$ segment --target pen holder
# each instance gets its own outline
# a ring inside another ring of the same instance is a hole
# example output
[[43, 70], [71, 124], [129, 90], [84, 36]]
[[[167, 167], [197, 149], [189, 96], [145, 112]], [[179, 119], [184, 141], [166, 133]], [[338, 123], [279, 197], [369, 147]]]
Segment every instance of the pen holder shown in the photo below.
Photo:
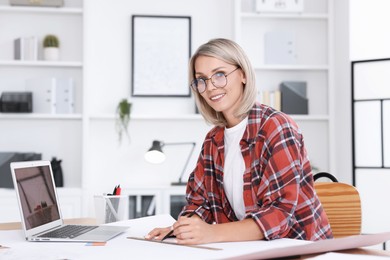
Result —
[[95, 207], [95, 211], [96, 219], [98, 224], [109, 223], [124, 220], [126, 219], [126, 208], [128, 208], [128, 196], [123, 196], [117, 195], [113, 196], [99, 195], [94, 196]]

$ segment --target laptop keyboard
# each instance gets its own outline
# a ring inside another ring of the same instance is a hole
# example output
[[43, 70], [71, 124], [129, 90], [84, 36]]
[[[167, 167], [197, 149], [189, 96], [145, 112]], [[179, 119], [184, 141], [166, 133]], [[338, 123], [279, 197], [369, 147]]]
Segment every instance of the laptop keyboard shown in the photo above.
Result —
[[75, 225], [67, 225], [52, 231], [39, 235], [38, 237], [60, 238], [74, 238], [83, 234], [98, 227], [99, 226], [95, 226]]

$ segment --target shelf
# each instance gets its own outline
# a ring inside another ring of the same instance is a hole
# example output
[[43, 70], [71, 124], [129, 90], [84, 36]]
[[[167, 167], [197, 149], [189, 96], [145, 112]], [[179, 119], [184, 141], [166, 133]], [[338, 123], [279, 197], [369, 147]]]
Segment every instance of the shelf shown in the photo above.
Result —
[[83, 12], [82, 8], [75, 8], [59, 7], [61, 8], [53, 7], [38, 7], [34, 6], [30, 7], [26, 6], [0, 6], [0, 12], [7, 13], [5, 12], [12, 13], [40, 13], [57, 14], [82, 14]]
[[[186, 114], [184, 115], [132, 115], [130, 116], [131, 120], [203, 120], [203, 117], [199, 114]], [[91, 115], [88, 117], [92, 120], [113, 120], [115, 119], [115, 115], [111, 114], [94, 114], [96, 115]]]
[[327, 121], [329, 120], [329, 116], [325, 115], [290, 115], [294, 120], [299, 121]]
[[290, 65], [267, 65], [255, 66], [254, 69], [257, 70], [301, 70], [322, 71], [320, 70], [325, 71], [329, 70], [329, 66], [325, 65], [297, 65], [294, 64]]
[[72, 61], [45, 61], [41, 60], [33, 61], [15, 60], [3, 61], [0, 61], [0, 66], [5, 66], [26, 67], [59, 67], [66, 68], [64, 67], [76, 68], [80, 68], [83, 66], [82, 62]]
[[46, 114], [26, 113], [0, 113], [0, 119], [21, 120], [34, 120], [38, 119], [49, 120], [81, 120], [82, 117], [81, 114]]
[[315, 13], [309, 14], [310, 13], [304, 14], [268, 14], [262, 13], [246, 12], [242, 12], [241, 15], [242, 18], [261, 19], [306, 19], [308, 20], [313, 19], [326, 20], [330, 17], [326, 14], [319, 14]]
[[[187, 115], [131, 115], [131, 119], [129, 120], [204, 120], [203, 117], [199, 114], [189, 114]], [[290, 115], [294, 120], [305, 121], [325, 121], [329, 120], [329, 116], [325, 115]], [[102, 114], [98, 115], [91, 115], [89, 118], [92, 120], [113, 120], [115, 119], [115, 115], [109, 114]]]

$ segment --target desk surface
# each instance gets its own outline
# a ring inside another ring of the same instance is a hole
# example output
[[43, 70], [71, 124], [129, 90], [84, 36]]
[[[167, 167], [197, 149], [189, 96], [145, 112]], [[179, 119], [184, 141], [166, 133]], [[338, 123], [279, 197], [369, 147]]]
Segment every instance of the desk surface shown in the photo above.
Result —
[[[267, 241], [261, 241], [230, 243], [215, 244], [211, 244], [211, 247], [220, 247], [224, 249], [223, 251], [212, 251], [201, 249], [178, 246], [169, 245], [158, 243], [152, 243], [127, 239], [128, 236], [143, 236], [146, 231], [156, 226], [156, 218], [149, 217], [149, 221], [143, 221], [148, 218], [129, 220], [122, 223], [128, 223], [130, 227], [129, 231], [107, 242], [106, 246], [100, 247], [96, 247], [92, 246], [86, 247], [84, 243], [50, 243], [26, 242], [23, 237], [21, 230], [15, 230], [20, 228], [20, 223], [15, 222], [11, 223], [0, 223], [0, 241], [0, 245], [11, 247], [8, 249], [0, 249], [0, 259], [12, 259], [33, 256], [37, 259], [44, 259], [53, 258], [53, 254], [59, 259], [95, 259], [101, 257], [106, 258], [105, 256], [113, 258], [123, 259], [127, 257], [144, 258], [157, 258], [164, 259], [168, 257], [171, 259], [218, 259], [229, 257], [229, 252], [233, 252], [247, 248], [260, 248]], [[390, 252], [381, 250], [363, 249], [357, 249], [338, 251], [336, 257], [334, 253], [326, 254], [316, 254], [303, 256], [299, 259], [311, 259], [320, 255], [324, 257], [323, 259], [333, 259], [341, 255], [339, 253], [347, 254], [356, 258], [360, 255], [379, 256], [385, 256], [390, 257]], [[97, 222], [92, 218], [83, 218], [81, 219], [72, 219], [66, 220], [66, 223], [73, 224], [93, 224]], [[175, 220], [169, 216], [158, 219], [158, 226], [168, 226]], [[281, 241], [274, 241], [280, 244], [285, 242]], [[173, 249], [175, 253], [172, 255]]]

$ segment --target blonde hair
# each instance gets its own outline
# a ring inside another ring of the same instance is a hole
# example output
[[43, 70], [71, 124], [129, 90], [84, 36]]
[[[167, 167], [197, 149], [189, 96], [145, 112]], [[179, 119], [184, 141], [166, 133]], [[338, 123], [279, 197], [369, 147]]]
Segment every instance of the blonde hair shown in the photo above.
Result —
[[[255, 76], [251, 63], [243, 50], [238, 44], [230, 40], [220, 38], [218, 39], [213, 39], [199, 47], [190, 60], [189, 67], [189, 81], [191, 82], [195, 77], [195, 65], [196, 59], [200, 56], [207, 56], [216, 58], [225, 62], [236, 66], [240, 68], [244, 74], [246, 79], [246, 82], [244, 86], [243, 97], [240, 107], [234, 112], [234, 116], [238, 118], [242, 118], [246, 116], [255, 103], [257, 91], [256, 89]], [[227, 124], [226, 120], [221, 112], [215, 111], [212, 107], [208, 105], [204, 98], [199, 93], [199, 92], [191, 88], [195, 98], [198, 109], [207, 122], [219, 126], [226, 126]]]

